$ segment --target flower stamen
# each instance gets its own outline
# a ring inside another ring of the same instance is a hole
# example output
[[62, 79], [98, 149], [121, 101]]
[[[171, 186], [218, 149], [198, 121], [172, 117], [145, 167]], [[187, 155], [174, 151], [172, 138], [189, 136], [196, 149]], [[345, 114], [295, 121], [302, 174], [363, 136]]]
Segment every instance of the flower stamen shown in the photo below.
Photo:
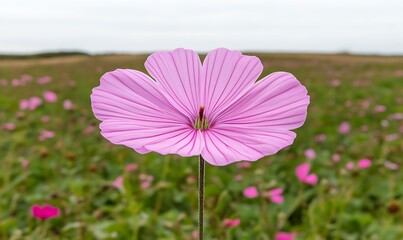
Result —
[[194, 127], [196, 129], [200, 130], [204, 130], [208, 129], [208, 124], [207, 120], [204, 115], [204, 106], [200, 106], [199, 113], [199, 114], [195, 122]]

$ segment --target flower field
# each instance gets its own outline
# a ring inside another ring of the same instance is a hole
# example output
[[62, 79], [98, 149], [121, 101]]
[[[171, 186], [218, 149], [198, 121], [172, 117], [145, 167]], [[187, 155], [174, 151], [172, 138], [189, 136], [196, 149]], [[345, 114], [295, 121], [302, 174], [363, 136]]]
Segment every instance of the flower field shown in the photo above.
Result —
[[[102, 137], [91, 108], [90, 95], [103, 73], [120, 68], [136, 69], [145, 72], [144, 62], [148, 55], [102, 55], [98, 56], [72, 55], [23, 58], [0, 57], [0, 239], [145, 239], [197, 239], [198, 204], [197, 193], [197, 177], [198, 157], [184, 158], [177, 155], [139, 154], [129, 148], [112, 144]], [[261, 77], [276, 71], [292, 72], [307, 89], [311, 99], [305, 124], [296, 131], [297, 135], [294, 144], [274, 155], [263, 158], [256, 162], [241, 162], [219, 167], [206, 164], [205, 239], [253, 239], [260, 240], [325, 239], [351, 239], [396, 240], [403, 239], [403, 113], [403, 57], [388, 57], [341, 55], [275, 54], [252, 54], [259, 57], [265, 67]]]

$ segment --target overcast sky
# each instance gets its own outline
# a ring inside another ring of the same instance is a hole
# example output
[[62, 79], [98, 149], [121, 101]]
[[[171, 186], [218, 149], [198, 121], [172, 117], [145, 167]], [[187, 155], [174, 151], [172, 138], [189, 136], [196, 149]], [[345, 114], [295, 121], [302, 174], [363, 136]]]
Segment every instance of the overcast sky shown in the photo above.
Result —
[[200, 51], [207, 51], [217, 47], [224, 47], [242, 50], [296, 52], [341, 52], [389, 54], [403, 54], [403, 0], [339, 0], [335, 1], [313, 0], [146, 0], [139, 1], [130, 0], [12, 0], [0, 2], [0, 53], [27, 53], [62, 50], [81, 50], [93, 53], [114, 52], [144, 52], [173, 49], [179, 47], [191, 48]]

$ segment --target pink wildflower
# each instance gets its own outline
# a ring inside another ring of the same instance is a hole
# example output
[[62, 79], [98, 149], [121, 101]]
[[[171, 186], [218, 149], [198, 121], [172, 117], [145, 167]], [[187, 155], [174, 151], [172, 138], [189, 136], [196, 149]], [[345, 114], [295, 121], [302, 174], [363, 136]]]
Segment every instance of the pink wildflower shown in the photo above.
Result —
[[250, 162], [242, 161], [243, 162], [239, 162], [237, 165], [238, 168], [242, 169], [246, 169], [251, 167], [251, 163]]
[[19, 106], [20, 110], [25, 110], [29, 108], [30, 101], [27, 99], [21, 99], [20, 102]]
[[370, 167], [371, 165], [372, 164], [370, 159], [362, 159], [358, 161], [358, 164], [357, 164], [360, 169], [364, 169]]
[[306, 163], [303, 163], [297, 167], [295, 171], [296, 175], [301, 182], [312, 185], [316, 185], [318, 178], [316, 174], [309, 174], [310, 168], [311, 168], [310, 164]]
[[33, 110], [34, 110], [42, 104], [42, 99], [38, 97], [34, 96], [35, 97], [31, 97], [29, 100], [28, 107], [28, 109], [32, 111]]
[[10, 123], [6, 123], [3, 125], [3, 129], [9, 131], [11, 131], [15, 129], [16, 127], [14, 123], [8, 122]]
[[315, 141], [318, 142], [324, 142], [327, 138], [325, 134], [320, 134], [316, 136], [315, 137]]
[[235, 227], [239, 225], [240, 223], [240, 219], [238, 218], [234, 218], [236, 219], [224, 219], [222, 225], [225, 227], [229, 227], [227, 228], [234, 227]]
[[385, 112], [386, 111], [386, 107], [383, 105], [379, 105], [375, 106], [375, 110], [374, 108], [375, 112], [381, 113], [379, 112]]
[[245, 188], [243, 192], [244, 196], [248, 198], [254, 198], [258, 197], [259, 194], [256, 187], [252, 186]]
[[278, 204], [282, 204], [284, 202], [284, 198], [282, 194], [283, 194], [283, 189], [279, 188], [275, 188], [277, 189], [272, 189], [269, 193], [270, 200], [274, 203]]
[[339, 162], [340, 160], [340, 155], [338, 154], [333, 154], [332, 156], [332, 160], [335, 162]]
[[28, 168], [29, 164], [29, 160], [28, 160], [24, 158], [23, 158], [21, 163], [21, 167], [24, 169]]
[[354, 163], [350, 161], [350, 162], [347, 163], [345, 167], [347, 170], [353, 170], [354, 168]]
[[350, 131], [350, 124], [347, 122], [342, 122], [340, 126], [339, 127], [339, 133], [343, 134], [344, 135], [349, 133]]
[[43, 207], [38, 205], [33, 205], [31, 208], [31, 213], [33, 217], [38, 218], [44, 220], [57, 217], [60, 215], [59, 210], [57, 207], [54, 207], [50, 205], [44, 205]]
[[123, 183], [124, 179], [122, 176], [120, 176], [116, 178], [113, 183], [112, 186], [118, 189], [121, 189], [123, 187]]
[[305, 157], [309, 160], [314, 160], [316, 157], [316, 153], [314, 149], [310, 148], [308, 150], [307, 148], [304, 152]]
[[37, 79], [38, 84], [42, 85], [50, 83], [52, 80], [53, 79], [49, 76], [44, 76]]
[[171, 52], [157, 52], [148, 57], [145, 66], [152, 78], [142, 72], [126, 69], [119, 69], [102, 76], [99, 87], [94, 88], [91, 96], [92, 108], [95, 115], [101, 121], [100, 128], [103, 136], [113, 143], [125, 145], [142, 154], [153, 151], [163, 154], [178, 154], [182, 156], [190, 156], [201, 155], [210, 164], [219, 166], [226, 165], [242, 160], [255, 161], [267, 155], [271, 155], [292, 144], [296, 136], [291, 130], [301, 127], [306, 118], [309, 97], [306, 89], [293, 75], [283, 72], [276, 72], [256, 82], [264, 67], [257, 57], [243, 55], [239, 52], [220, 48], [208, 53], [202, 65], [198, 55], [193, 50], [177, 49]]
[[48, 102], [52, 103], [57, 101], [57, 97], [56, 93], [55, 93], [51, 91], [45, 91], [43, 94], [44, 99]]
[[296, 238], [297, 234], [295, 233], [279, 232], [278, 232], [275, 237], [275, 240], [294, 240]]
[[74, 109], [75, 106], [74, 105], [71, 101], [72, 100], [67, 100], [69, 99], [63, 101], [63, 106], [65, 110], [70, 110]]
[[38, 138], [39, 141], [43, 141], [47, 139], [53, 138], [55, 135], [53, 131], [43, 130], [41, 130], [41, 133], [39, 137]]
[[48, 123], [50, 119], [51, 118], [47, 115], [45, 115], [41, 117], [41, 121], [44, 123]]
[[132, 164], [127, 164], [125, 168], [127, 172], [132, 172], [137, 170], [138, 169], [138, 165], [134, 163], [130, 163]]

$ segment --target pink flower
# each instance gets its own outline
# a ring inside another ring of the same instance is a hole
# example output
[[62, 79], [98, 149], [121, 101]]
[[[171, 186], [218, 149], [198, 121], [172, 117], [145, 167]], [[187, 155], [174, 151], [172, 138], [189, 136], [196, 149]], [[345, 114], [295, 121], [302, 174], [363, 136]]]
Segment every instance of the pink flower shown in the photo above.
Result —
[[50, 119], [51, 118], [47, 115], [45, 115], [41, 117], [41, 121], [44, 123], [48, 123]]
[[116, 178], [113, 183], [112, 186], [118, 189], [121, 189], [123, 186], [123, 182], [124, 178], [121, 176], [120, 176]]
[[335, 162], [339, 162], [340, 160], [340, 155], [338, 154], [333, 154], [332, 156], [332, 160]]
[[243, 178], [244, 177], [240, 174], [239, 174], [235, 176], [234, 179], [234, 180], [238, 182], [242, 180]]
[[43, 141], [47, 139], [53, 138], [55, 135], [53, 131], [43, 130], [41, 130], [41, 133], [39, 137], [38, 138], [39, 141]]
[[311, 168], [310, 164], [306, 163], [303, 163], [297, 167], [295, 171], [296, 175], [301, 182], [312, 185], [316, 185], [318, 178], [316, 174], [309, 174], [310, 168]]
[[338, 79], [335, 79], [331, 80], [331, 86], [334, 87], [338, 87], [340, 84], [340, 80]]
[[16, 127], [14, 123], [8, 122], [10, 123], [6, 123], [3, 125], [3, 129], [10, 131], [14, 130]]
[[382, 105], [378, 105], [376, 106], [375, 107], [375, 112], [385, 112], [386, 111], [386, 107]]
[[100, 128], [103, 136], [113, 143], [125, 145], [142, 154], [153, 151], [163, 154], [178, 154], [182, 156], [190, 156], [201, 155], [208, 163], [218, 166], [227, 165], [241, 160], [254, 161], [267, 155], [271, 155], [292, 144], [296, 136], [291, 130], [301, 127], [306, 118], [309, 97], [306, 89], [293, 75], [283, 72], [276, 72], [256, 82], [264, 67], [257, 57], [243, 55], [239, 52], [220, 48], [209, 53], [202, 64], [198, 55], [193, 50], [177, 49], [171, 52], [158, 52], [149, 56], [145, 63], [146, 68], [153, 79], [138, 70], [120, 69], [102, 75], [99, 87], [94, 88], [91, 96], [92, 108], [95, 115], [101, 121]]
[[193, 239], [197, 240], [198, 238], [198, 231], [194, 230], [193, 232], [192, 230], [192, 235]]
[[140, 188], [144, 189], [148, 189], [151, 185], [151, 182], [147, 181], [146, 181], [144, 182], [143, 182], [140, 184]]
[[57, 101], [57, 97], [56, 93], [55, 93], [51, 91], [45, 91], [43, 94], [45, 100], [48, 102], [52, 103]]
[[84, 135], [88, 135], [95, 131], [96, 128], [92, 125], [90, 125], [86, 127], [83, 132]]
[[296, 238], [297, 234], [295, 233], [279, 232], [278, 232], [275, 237], [275, 240], [294, 240]]
[[318, 142], [324, 142], [327, 138], [325, 134], [320, 134], [316, 136], [315, 137], [315, 141]]
[[305, 157], [310, 160], [314, 160], [316, 157], [316, 153], [314, 149], [310, 148], [308, 150], [307, 148], [304, 152]]
[[239, 225], [240, 223], [240, 219], [238, 218], [234, 218], [236, 219], [224, 219], [222, 225], [225, 227], [229, 227], [227, 228], [234, 227], [235, 227]]
[[364, 169], [370, 167], [371, 165], [372, 164], [370, 159], [362, 159], [358, 161], [358, 164], [357, 164], [360, 169]]
[[242, 169], [246, 169], [251, 167], [251, 163], [249, 162], [241, 161], [243, 162], [239, 162], [237, 165], [238, 168]]
[[52, 78], [48, 76], [44, 76], [37, 79], [38, 84], [39, 84], [43, 85], [51, 82], [52, 80]]
[[252, 186], [245, 188], [243, 192], [244, 196], [251, 199], [254, 198], [258, 197], [259, 194], [256, 187]]
[[392, 170], [396, 170], [400, 167], [395, 163], [391, 162], [387, 160], [384, 162], [384, 166], [389, 169]]
[[29, 100], [28, 107], [28, 109], [32, 111], [33, 110], [34, 110], [42, 104], [42, 99], [38, 97], [34, 96], [35, 97], [31, 97]]
[[273, 189], [268, 193], [270, 193], [269, 196], [272, 202], [278, 204], [282, 204], [284, 201], [284, 197], [282, 196], [283, 192], [283, 189], [279, 188], [275, 188], [277, 189]]
[[354, 163], [352, 162], [348, 162], [345, 167], [347, 170], [351, 170], [354, 169]]
[[134, 163], [130, 163], [132, 164], [127, 164], [125, 168], [127, 172], [137, 171], [136, 170], [138, 169], [138, 165]]
[[19, 106], [20, 110], [24, 110], [28, 109], [29, 105], [29, 100], [25, 99], [21, 99], [20, 102]]
[[28, 168], [29, 164], [29, 160], [28, 160], [24, 158], [23, 158], [21, 163], [21, 167], [24, 169]]
[[11, 85], [14, 87], [21, 86], [22, 85], [20, 81], [18, 79], [14, 79], [11, 81]]
[[31, 208], [31, 215], [36, 218], [44, 220], [57, 217], [60, 215], [60, 212], [58, 208], [50, 205], [45, 205], [42, 207], [38, 205], [33, 205]]
[[70, 110], [74, 109], [75, 106], [74, 105], [71, 101], [72, 100], [67, 100], [69, 99], [63, 101], [63, 106], [65, 110]]
[[350, 131], [350, 124], [347, 122], [342, 122], [339, 127], [339, 133], [344, 135], [349, 133]]

